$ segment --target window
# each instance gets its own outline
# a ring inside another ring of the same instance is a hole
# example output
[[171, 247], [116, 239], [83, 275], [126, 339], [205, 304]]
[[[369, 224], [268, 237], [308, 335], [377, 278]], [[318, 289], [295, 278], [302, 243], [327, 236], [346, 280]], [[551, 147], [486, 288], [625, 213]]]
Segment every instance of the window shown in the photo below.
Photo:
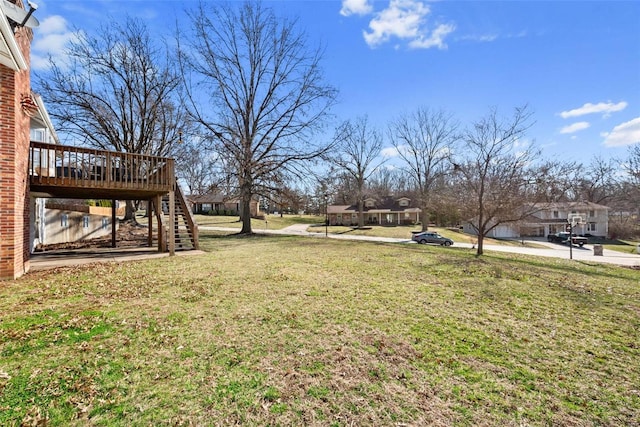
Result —
[[589, 232], [597, 232], [597, 223], [591, 222], [592, 223], [588, 223], [587, 230]]
[[557, 219], [558, 217], [559, 219], [559, 213], [556, 209], [556, 211], [553, 211], [553, 218]]
[[374, 200], [370, 199], [366, 199], [368, 200], [365, 200], [365, 206], [368, 208], [374, 207]]
[[88, 228], [89, 226], [89, 217], [88, 215], [84, 215], [82, 219], [83, 224], [83, 228]]
[[400, 199], [398, 202], [400, 207], [405, 207], [409, 205], [409, 200], [407, 199]]
[[46, 139], [46, 135], [44, 129], [31, 129], [30, 132], [30, 136], [31, 140], [39, 142], [47, 142]]
[[595, 218], [596, 216], [596, 214], [594, 210], [590, 210], [588, 214], [589, 218]]
[[62, 214], [61, 219], [61, 227], [66, 228], [68, 227], [68, 214]]

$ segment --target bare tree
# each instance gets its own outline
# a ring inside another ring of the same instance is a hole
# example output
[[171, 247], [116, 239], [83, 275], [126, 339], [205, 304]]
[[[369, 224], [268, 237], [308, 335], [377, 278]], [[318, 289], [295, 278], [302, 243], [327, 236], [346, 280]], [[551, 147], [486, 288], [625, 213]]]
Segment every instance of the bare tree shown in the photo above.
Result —
[[620, 163], [625, 173], [620, 179], [620, 186], [619, 191], [621, 196], [616, 204], [610, 213], [609, 231], [611, 236], [632, 238], [640, 236], [640, 223], [638, 219], [640, 216], [640, 144], [636, 144], [628, 148], [628, 157], [620, 161]]
[[215, 174], [220, 166], [220, 161], [215, 152], [203, 149], [202, 144], [184, 142], [185, 146], [176, 159], [176, 170], [178, 177], [188, 188], [188, 194], [193, 195], [203, 195], [215, 188], [220, 184], [218, 180], [219, 176]]
[[352, 122], [348, 120], [342, 123], [336, 130], [335, 135], [336, 149], [328, 159], [337, 166], [338, 170], [346, 173], [355, 185], [355, 198], [358, 208], [358, 227], [364, 227], [364, 217], [363, 213], [365, 184], [371, 175], [385, 162], [380, 156], [383, 144], [382, 136], [376, 129], [370, 126], [367, 117], [361, 117]]
[[329, 145], [314, 138], [335, 100], [336, 90], [324, 82], [321, 66], [321, 49], [309, 50], [304, 34], [297, 29], [297, 22], [275, 16], [273, 10], [263, 7], [261, 3], [246, 2], [241, 5], [216, 5], [201, 3], [198, 9], [189, 14], [193, 30], [187, 37], [178, 37], [178, 41], [187, 40], [180, 54], [187, 90], [190, 114], [215, 141], [215, 149], [227, 158], [234, 167], [233, 178], [241, 203], [242, 234], [251, 233], [250, 202], [253, 196], [277, 188], [277, 180], [284, 175], [300, 175], [306, 164], [328, 150]]
[[548, 202], [577, 201], [578, 197], [576, 190], [576, 184], [583, 168], [582, 164], [574, 161], [546, 160], [535, 167], [537, 179], [536, 184], [538, 194], [543, 201]]
[[389, 167], [380, 167], [370, 177], [367, 184], [367, 192], [382, 198], [389, 196], [402, 194], [405, 195], [412, 194], [413, 188], [406, 175], [401, 169]]
[[431, 211], [432, 191], [437, 179], [444, 174], [449, 173], [451, 168], [449, 159], [453, 146], [459, 138], [457, 131], [458, 126], [451, 115], [441, 110], [437, 111], [432, 111], [427, 108], [420, 108], [414, 112], [403, 116], [391, 123], [390, 128], [391, 142], [405, 165], [407, 172], [415, 187], [418, 202], [421, 209], [421, 217], [422, 231], [427, 230]]
[[[179, 74], [172, 68], [169, 52], [152, 40], [144, 22], [127, 17], [123, 22], [113, 21], [101, 27], [94, 36], [79, 31], [80, 37], [68, 45], [65, 52], [67, 59], [66, 64], [58, 64], [50, 60], [50, 71], [38, 77], [37, 88], [50, 107], [50, 114], [56, 122], [61, 133], [66, 133], [80, 143], [106, 150], [162, 156], [170, 156], [187, 122], [185, 113], [176, 100], [180, 81]], [[132, 204], [127, 203], [127, 219], [134, 219]]]
[[629, 199], [634, 203], [640, 215], [640, 144], [635, 144], [628, 149], [628, 158], [623, 163], [623, 168], [626, 172], [626, 176], [624, 180], [625, 187], [630, 189]]
[[487, 116], [474, 123], [472, 127], [465, 132], [463, 138], [465, 159], [454, 163], [454, 169], [457, 174], [459, 189], [459, 198], [463, 203], [466, 219], [470, 221], [477, 234], [477, 255], [483, 255], [483, 240], [491, 230], [502, 224], [519, 222], [538, 209], [530, 198], [531, 189], [528, 185], [532, 178], [529, 172], [532, 162], [539, 156], [539, 152], [523, 141], [526, 131], [531, 127], [531, 115], [526, 106], [515, 109], [513, 116], [507, 119], [499, 117], [496, 109], [492, 109]]
[[616, 201], [618, 193], [618, 167], [613, 159], [604, 159], [596, 155], [591, 161], [589, 165], [581, 171], [576, 183], [575, 191], [578, 196], [577, 200], [591, 202], [605, 205]]
[[625, 169], [628, 174], [631, 181], [636, 186], [640, 189], [640, 142], [628, 148], [628, 158], [625, 164]]

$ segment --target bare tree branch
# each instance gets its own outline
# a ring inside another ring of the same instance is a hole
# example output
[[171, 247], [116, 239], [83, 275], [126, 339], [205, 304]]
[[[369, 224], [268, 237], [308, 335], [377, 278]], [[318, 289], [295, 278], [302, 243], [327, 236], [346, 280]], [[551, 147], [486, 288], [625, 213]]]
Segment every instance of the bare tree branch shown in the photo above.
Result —
[[457, 131], [458, 126], [451, 115], [443, 111], [432, 111], [427, 108], [421, 108], [412, 113], [402, 116], [391, 123], [389, 131], [392, 144], [405, 166], [406, 171], [413, 182], [416, 190], [419, 205], [422, 211], [421, 217], [422, 231], [427, 231], [431, 209], [433, 187], [439, 178], [450, 171], [450, 165], [448, 161], [453, 147], [459, 138]]
[[259, 3], [247, 2], [238, 7], [201, 4], [198, 9], [189, 14], [193, 29], [179, 55], [186, 83], [190, 115], [210, 134], [216, 149], [234, 164], [237, 189], [242, 201], [241, 217], [243, 222], [242, 233], [251, 233], [249, 205], [252, 196], [271, 185], [276, 178], [288, 174], [299, 173], [305, 162], [316, 158], [327, 151], [330, 146], [314, 139], [335, 100], [336, 90], [322, 81], [321, 50], [309, 50], [303, 33], [297, 31], [297, 22], [279, 18]]
[[366, 117], [361, 117], [352, 122], [348, 120], [342, 123], [336, 130], [334, 139], [336, 143], [335, 150], [327, 159], [337, 166], [339, 172], [343, 172], [355, 183], [356, 197], [358, 208], [358, 221], [359, 227], [364, 227], [364, 215], [363, 217], [365, 183], [380, 167], [385, 161], [379, 157], [383, 146], [383, 140], [381, 134], [375, 129], [370, 126]]
[[540, 153], [522, 140], [530, 127], [532, 114], [526, 107], [515, 108], [512, 118], [506, 119], [499, 117], [496, 109], [492, 109], [488, 115], [476, 122], [463, 135], [465, 159], [458, 164], [458, 183], [462, 190], [460, 195], [467, 218], [478, 233], [477, 255], [482, 255], [484, 237], [492, 230], [502, 224], [520, 221], [539, 209], [530, 197], [533, 194], [528, 187], [532, 175], [530, 169]]
[[[37, 78], [38, 89], [50, 107], [50, 112], [61, 134], [65, 133], [80, 143], [106, 150], [162, 156], [171, 156], [181, 133], [188, 126], [185, 112], [176, 101], [180, 81], [179, 74], [172, 68], [169, 52], [156, 44], [151, 38], [143, 21], [127, 18], [122, 22], [110, 22], [99, 29], [94, 37], [79, 31], [80, 37], [66, 47], [67, 64], [56, 64], [51, 59], [49, 72]], [[132, 204], [128, 204], [127, 218], [133, 219]]]

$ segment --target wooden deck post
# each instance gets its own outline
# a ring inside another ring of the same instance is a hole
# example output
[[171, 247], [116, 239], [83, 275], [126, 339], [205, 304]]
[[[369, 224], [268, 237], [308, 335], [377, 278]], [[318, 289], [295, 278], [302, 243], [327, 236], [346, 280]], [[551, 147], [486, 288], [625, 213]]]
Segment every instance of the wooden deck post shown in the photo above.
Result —
[[147, 243], [149, 247], [151, 247], [153, 243], [153, 213], [152, 200], [147, 200], [147, 208], [148, 228], [148, 232]]
[[114, 248], [116, 247], [116, 219], [117, 221], [116, 214], [116, 200], [112, 200], [111, 203], [112, 204], [111, 209], [111, 224], [112, 228], [111, 237], [111, 247]]
[[166, 244], [165, 231], [164, 223], [162, 219], [163, 212], [162, 211], [162, 196], [154, 196], [154, 209], [156, 216], [157, 221], [158, 237], [158, 248], [159, 252], [166, 252], [167, 248]]
[[175, 215], [175, 191], [170, 191], [169, 194], [169, 234], [168, 241], [170, 257], [171, 256], [175, 255], [175, 224], [176, 220]]

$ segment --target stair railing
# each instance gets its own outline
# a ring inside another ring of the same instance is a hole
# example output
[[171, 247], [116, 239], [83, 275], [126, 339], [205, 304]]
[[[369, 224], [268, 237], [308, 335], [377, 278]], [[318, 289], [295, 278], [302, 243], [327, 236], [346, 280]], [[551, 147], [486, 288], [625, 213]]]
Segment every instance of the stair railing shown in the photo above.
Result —
[[199, 249], [198, 226], [194, 218], [189, 204], [177, 183], [175, 185], [175, 196], [181, 207], [184, 215], [185, 220], [188, 226], [192, 233], [193, 239], [193, 243], [194, 249]]

